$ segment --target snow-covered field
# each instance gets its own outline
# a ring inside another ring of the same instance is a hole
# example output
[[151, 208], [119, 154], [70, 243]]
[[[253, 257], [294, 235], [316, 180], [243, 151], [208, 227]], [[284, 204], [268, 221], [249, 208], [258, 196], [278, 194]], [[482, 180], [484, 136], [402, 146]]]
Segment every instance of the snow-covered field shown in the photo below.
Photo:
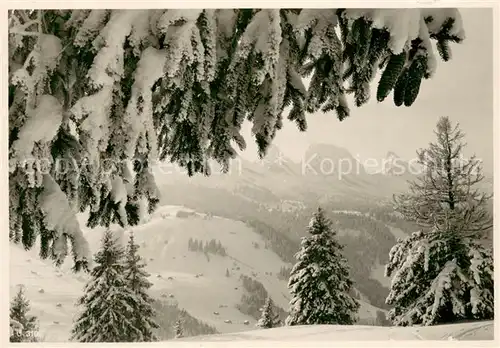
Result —
[[341, 341], [367, 341], [390, 340], [471, 340], [475, 341], [484, 340], [494, 340], [494, 325], [493, 321], [482, 321], [471, 323], [431, 326], [429, 327], [388, 327], [366, 326], [341, 326], [325, 325], [282, 327], [273, 329], [261, 330], [229, 334], [213, 335], [201, 336], [181, 339], [181, 341], [197, 341], [210, 342], [233, 341], [259, 341], [259, 344], [265, 341], [287, 341], [294, 342], [313, 341], [318, 342]]
[[[151, 273], [152, 295], [170, 301], [175, 301], [195, 317], [215, 327], [221, 333], [255, 330], [255, 319], [240, 312], [236, 307], [245, 291], [240, 280], [240, 275], [246, 275], [258, 280], [262, 283], [277, 305], [287, 310], [289, 301], [286, 281], [277, 279], [277, 274], [282, 266], [290, 266], [281, 261], [275, 253], [265, 247], [264, 241], [261, 236], [241, 222], [197, 213], [181, 207], [171, 206], [159, 207], [147, 223], [134, 228], [135, 239], [141, 246], [140, 252], [148, 263], [147, 269]], [[46, 341], [64, 341], [68, 340], [73, 318], [78, 311], [74, 304], [82, 294], [86, 279], [85, 274], [74, 274], [70, 271], [71, 263], [70, 259], [59, 269], [55, 268], [49, 260], [42, 260], [37, 256], [38, 247], [26, 252], [20, 247], [12, 245], [10, 249], [10, 289], [12, 297], [18, 284], [23, 284], [26, 288], [27, 297], [31, 302], [33, 314], [39, 317], [41, 338]], [[188, 242], [190, 238], [207, 241], [213, 238], [219, 240], [226, 249], [228, 256], [224, 257], [208, 254], [208, 258], [203, 253], [188, 251]], [[91, 230], [83, 229], [93, 253], [98, 250], [104, 229], [98, 228]], [[363, 302], [358, 316], [363, 319], [372, 319], [376, 317], [377, 308]], [[85, 216], [79, 216], [80, 225], [84, 226]], [[118, 234], [123, 233], [122, 229], [114, 228]], [[226, 277], [226, 270], [229, 270], [230, 277]], [[250, 325], [243, 324], [248, 320]], [[228, 319], [232, 323], [224, 323]]]

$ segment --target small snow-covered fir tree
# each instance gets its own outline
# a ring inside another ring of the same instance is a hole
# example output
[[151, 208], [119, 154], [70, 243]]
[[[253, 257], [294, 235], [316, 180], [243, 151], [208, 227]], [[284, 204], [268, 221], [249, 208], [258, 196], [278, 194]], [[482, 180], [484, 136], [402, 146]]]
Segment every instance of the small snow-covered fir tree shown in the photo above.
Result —
[[[8, 15], [9, 99], [9, 239], [31, 249], [37, 237], [41, 237], [40, 255], [62, 261], [68, 253], [69, 241], [77, 270], [85, 265], [91, 256], [74, 213], [90, 210], [87, 226], [137, 225], [147, 211], [155, 210], [160, 198], [151, 169], [156, 160], [167, 160], [184, 168], [189, 176], [197, 173], [210, 174], [210, 160], [218, 162], [226, 172], [230, 162], [247, 144], [241, 132], [244, 121], [250, 121], [259, 155], [262, 159], [287, 116], [302, 132], [307, 129], [306, 113], [334, 111], [341, 121], [350, 114], [346, 95], [352, 92], [357, 107], [369, 101], [371, 83], [381, 70], [382, 74], [377, 84], [377, 100], [382, 101], [393, 91], [395, 105], [410, 106], [416, 99], [423, 80], [431, 77], [436, 67], [434, 40], [443, 61], [450, 60], [449, 42], [461, 42], [465, 37], [458, 9], [341, 9], [127, 9], [11, 10]], [[310, 77], [308, 87], [302, 81]]]
[[142, 342], [157, 341], [153, 332], [158, 326], [154, 320], [155, 314], [153, 307], [154, 299], [150, 297], [147, 291], [153, 285], [148, 280], [149, 274], [144, 269], [146, 266], [141, 257], [138, 253], [139, 245], [135, 243], [133, 233], [130, 233], [129, 240], [127, 245], [125, 263], [125, 279], [129, 288], [135, 296], [135, 300], [131, 314], [129, 319], [138, 330], [140, 334], [135, 337], [130, 337], [129, 341], [138, 342]]
[[37, 336], [38, 329], [37, 322], [37, 317], [29, 315], [30, 307], [30, 301], [25, 297], [24, 288], [21, 286], [10, 304], [10, 342], [34, 342], [38, 341]]
[[181, 318], [178, 318], [174, 325], [174, 331], [175, 337], [176, 339], [181, 338], [184, 336], [183, 330], [183, 326]]
[[264, 329], [271, 328], [279, 326], [280, 322], [279, 315], [274, 313], [274, 303], [271, 297], [268, 297], [262, 309], [261, 316], [256, 325], [257, 326]]
[[135, 327], [136, 323], [132, 314], [138, 303], [137, 298], [133, 291], [129, 288], [127, 279], [125, 278], [126, 270], [124, 263], [124, 249], [108, 228], [102, 239], [102, 247], [96, 254], [94, 260], [95, 265], [91, 272], [91, 278], [85, 287], [84, 294], [76, 303], [83, 309], [73, 324], [72, 335], [72, 340], [80, 342], [130, 342], [142, 335], [142, 328]]
[[296, 255], [297, 262], [291, 272], [288, 285], [291, 294], [290, 309], [285, 324], [290, 325], [336, 324], [345, 325], [354, 324], [356, 320], [359, 304], [350, 294], [352, 284], [346, 259], [341, 255], [342, 246], [336, 241], [334, 232], [331, 227], [331, 222], [325, 215], [322, 209], [318, 207], [311, 220], [308, 230], [309, 236], [303, 237], [300, 250]]
[[461, 140], [464, 136], [457, 126], [453, 127], [449, 119], [444, 117], [438, 121], [436, 133], [437, 143], [431, 143], [429, 148], [419, 152], [420, 163], [424, 170], [417, 180], [410, 183], [410, 193], [395, 197], [396, 209], [406, 218], [415, 222], [423, 229], [398, 242], [390, 251], [389, 262], [386, 267], [386, 276], [392, 277], [391, 290], [385, 302], [393, 307], [389, 312], [389, 317], [395, 325], [409, 325], [418, 324], [429, 325], [452, 322], [465, 319], [492, 319], [494, 313], [493, 268], [492, 249], [483, 240], [486, 232], [492, 227], [492, 221], [485, 206], [490, 196], [480, 191], [476, 186], [483, 179], [476, 158], [466, 159], [462, 158], [464, 145]]

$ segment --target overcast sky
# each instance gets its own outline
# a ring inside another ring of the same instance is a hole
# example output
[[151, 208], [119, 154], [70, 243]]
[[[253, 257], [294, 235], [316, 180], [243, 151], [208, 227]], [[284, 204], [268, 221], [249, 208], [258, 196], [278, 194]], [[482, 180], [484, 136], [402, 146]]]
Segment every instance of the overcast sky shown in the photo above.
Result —
[[[415, 150], [426, 146], [434, 137], [433, 131], [439, 117], [448, 116], [454, 122], [459, 122], [466, 135], [468, 146], [467, 156], [473, 153], [484, 160], [484, 169], [489, 172], [493, 169], [493, 70], [492, 59], [493, 19], [491, 9], [460, 9], [467, 38], [460, 44], [452, 44], [452, 59], [446, 63], [439, 59], [436, 73], [432, 79], [423, 80], [417, 100], [411, 107], [394, 107], [391, 94], [385, 101], [379, 104], [373, 96], [370, 102], [359, 109], [351, 102], [351, 116], [340, 123], [336, 118], [336, 113], [308, 115], [308, 131], [304, 133], [299, 132], [294, 124], [286, 121], [284, 128], [279, 132], [274, 142], [286, 155], [300, 161], [305, 150], [312, 143], [329, 143], [346, 148], [356, 157], [363, 159], [384, 157], [388, 151], [393, 151], [401, 157], [408, 159], [415, 157]], [[254, 157], [257, 149], [251, 139], [244, 157]], [[377, 86], [372, 86], [374, 93]]]

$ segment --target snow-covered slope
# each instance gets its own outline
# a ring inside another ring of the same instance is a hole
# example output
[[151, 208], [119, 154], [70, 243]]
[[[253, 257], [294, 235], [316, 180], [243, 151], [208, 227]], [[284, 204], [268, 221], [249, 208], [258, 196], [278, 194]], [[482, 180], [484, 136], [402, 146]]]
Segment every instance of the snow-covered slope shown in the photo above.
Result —
[[[262, 283], [277, 305], [287, 310], [289, 299], [285, 281], [278, 279], [277, 275], [282, 266], [292, 266], [285, 263], [273, 252], [265, 247], [265, 243], [261, 236], [242, 222], [198, 213], [182, 207], [172, 206], [159, 207], [146, 224], [135, 227], [134, 232], [136, 240], [141, 246], [140, 252], [147, 261], [153, 284], [151, 291], [155, 297], [177, 302], [181, 308], [185, 308], [191, 315], [217, 328], [218, 332], [225, 333], [255, 329], [255, 319], [240, 312], [236, 307], [245, 291], [240, 280], [241, 275], [252, 277]], [[50, 261], [39, 260], [36, 249], [27, 252], [14, 244], [11, 248], [10, 267], [10, 289], [12, 295], [16, 290], [16, 285], [21, 284], [25, 285], [28, 299], [31, 301], [33, 313], [39, 317], [42, 339], [49, 341], [64, 341], [68, 339], [73, 317], [78, 312], [74, 304], [82, 292], [87, 277], [83, 274], [74, 275], [70, 270], [71, 262], [69, 259], [60, 269], [55, 268]], [[190, 237], [205, 241], [216, 239], [226, 248], [227, 257], [187, 250]], [[83, 231], [93, 253], [99, 249], [103, 228]], [[368, 320], [376, 318], [377, 308], [363, 302], [359, 314], [361, 319]], [[115, 226], [116, 233], [125, 237], [125, 232]], [[79, 216], [80, 224], [84, 227], [85, 216]], [[226, 277], [226, 269], [231, 274]]]
[[213, 345], [216, 346], [224, 341], [258, 341], [260, 345], [266, 341], [274, 342], [278, 341], [295, 342], [312, 341], [316, 342], [347, 341], [367, 341], [390, 340], [490, 340], [494, 340], [494, 325], [493, 320], [461, 324], [442, 325], [426, 327], [392, 327], [360, 326], [356, 325], [350, 326], [335, 326], [325, 325], [285, 327], [230, 334], [201, 336], [181, 339], [181, 341], [203, 341], [205, 347], [207, 342], [218, 342]]
[[75, 303], [78, 297], [82, 294], [85, 278], [81, 275], [77, 276], [67, 270], [55, 268], [49, 261], [42, 261], [37, 254], [36, 250], [25, 251], [22, 247], [11, 245], [10, 250], [10, 298], [12, 298], [20, 285], [24, 285], [26, 298], [30, 301], [31, 307], [30, 314], [38, 317], [39, 325], [39, 336], [42, 341], [64, 341], [68, 339], [72, 324], [72, 318], [76, 312]]

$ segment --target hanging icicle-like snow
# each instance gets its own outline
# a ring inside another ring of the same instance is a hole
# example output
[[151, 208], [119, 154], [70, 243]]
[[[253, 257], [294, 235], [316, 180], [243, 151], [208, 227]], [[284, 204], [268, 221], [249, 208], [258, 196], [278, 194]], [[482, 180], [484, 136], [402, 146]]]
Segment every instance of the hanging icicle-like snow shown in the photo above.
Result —
[[109, 139], [109, 112], [111, 107], [113, 91], [112, 86], [106, 86], [94, 94], [80, 98], [70, 110], [76, 120], [84, 118], [86, 119], [81, 123], [79, 136], [85, 147], [89, 157], [90, 162], [93, 163], [99, 159], [99, 153], [106, 149]]
[[106, 25], [101, 31], [98, 37], [94, 40], [93, 45], [98, 52], [88, 73], [90, 80], [95, 87], [111, 86], [122, 78], [124, 73], [124, 44], [127, 37], [131, 32], [132, 28], [132, 24], [136, 19], [145, 14], [145, 11], [127, 10], [113, 10], [110, 18]]
[[251, 79], [253, 85], [260, 87], [260, 96], [256, 96], [258, 103], [252, 111], [252, 118], [253, 124], [252, 131], [256, 136], [261, 156], [274, 136], [277, 128], [281, 128], [279, 115], [281, 111], [281, 106], [283, 102], [284, 90], [283, 78], [286, 78], [286, 69], [280, 61], [280, 51], [282, 39], [280, 10], [274, 9], [263, 9], [255, 14], [242, 36], [236, 54], [236, 58], [231, 64], [230, 70], [234, 70], [239, 66], [245, 66], [247, 60], [251, 54], [260, 58], [262, 63], [254, 67]]
[[111, 194], [111, 198], [114, 202], [119, 204], [118, 212], [120, 216], [120, 219], [125, 227], [128, 225], [127, 218], [127, 213], [125, 209], [125, 206], [127, 202], [127, 188], [123, 180], [119, 176], [115, 176], [111, 183], [112, 186], [110, 194]]
[[134, 83], [132, 87], [131, 96], [127, 106], [124, 118], [127, 143], [125, 144], [125, 155], [129, 158], [133, 158], [135, 154], [137, 143], [141, 135], [149, 135], [150, 142], [147, 148], [142, 148], [141, 154], [149, 152], [148, 157], [155, 159], [157, 149], [155, 131], [153, 121], [152, 88], [155, 82], [159, 80], [163, 75], [163, 67], [167, 61], [167, 54], [165, 50], [159, 50], [152, 47], [148, 47], [143, 51], [134, 74]]
[[43, 177], [43, 191], [40, 198], [40, 208], [44, 215], [44, 222], [48, 230], [56, 232], [55, 240], [58, 241], [54, 246], [59, 248], [60, 250], [55, 250], [55, 255], [59, 255], [59, 251], [64, 251], [65, 246], [63, 244], [67, 242], [64, 236], [65, 235], [73, 240], [73, 253], [77, 260], [90, 260], [90, 252], [88, 244], [80, 228], [77, 218], [72, 210], [65, 194], [61, 190], [59, 186], [48, 173]]
[[254, 84], [261, 85], [266, 75], [269, 75], [272, 79], [275, 75], [276, 67], [279, 61], [279, 49], [282, 38], [280, 22], [281, 22], [279, 10], [275, 9], [262, 9], [255, 15], [243, 34], [237, 51], [238, 59], [246, 59], [250, 53], [262, 53], [263, 65], [262, 69], [258, 70], [254, 78]]
[[205, 31], [204, 39], [205, 53], [204, 58], [205, 78], [207, 82], [213, 81], [215, 77], [217, 61], [217, 29], [216, 14], [216, 10], [210, 9], [205, 9], [202, 15], [205, 21], [203, 26], [203, 30]]
[[307, 29], [313, 29], [313, 37], [312, 37], [308, 47], [308, 53], [312, 58], [317, 59], [322, 55], [327, 47], [327, 40], [325, 35], [330, 27], [334, 27], [337, 26], [338, 18], [334, 9], [305, 9], [299, 14], [295, 30], [301, 37]]
[[19, 131], [18, 138], [13, 145], [18, 163], [33, 159], [32, 151], [35, 143], [40, 142], [44, 143], [49, 142], [55, 137], [61, 124], [63, 116], [62, 113], [62, 106], [58, 100], [52, 95], [43, 95], [38, 98], [38, 106], [33, 110], [28, 110], [24, 124]]
[[[167, 62], [164, 68], [165, 75], [169, 78], [168, 86], [181, 86], [182, 84], [180, 69], [183, 67], [188, 66], [196, 62], [204, 64], [198, 60], [205, 54], [199, 51], [203, 49], [203, 45], [199, 41], [199, 32], [196, 23], [199, 16], [202, 10], [167, 10], [158, 21], [158, 31], [166, 36], [164, 40], [167, 47]], [[193, 48], [192, 40], [197, 43]]]
[[141, 15], [137, 17], [135, 21], [132, 23], [132, 27], [131, 32], [128, 38], [129, 43], [133, 47], [133, 51], [135, 56], [140, 56], [143, 44], [147, 42], [151, 34], [150, 29], [151, 17], [153, 13], [158, 10], [141, 10]]
[[74, 12], [72, 16], [65, 26], [70, 27], [75, 27], [80, 26], [74, 40], [74, 45], [77, 47], [83, 47], [89, 42], [95, 39], [96, 36], [98, 35], [111, 11], [112, 10], [108, 10], [95, 9], [90, 11], [90, 13]]

